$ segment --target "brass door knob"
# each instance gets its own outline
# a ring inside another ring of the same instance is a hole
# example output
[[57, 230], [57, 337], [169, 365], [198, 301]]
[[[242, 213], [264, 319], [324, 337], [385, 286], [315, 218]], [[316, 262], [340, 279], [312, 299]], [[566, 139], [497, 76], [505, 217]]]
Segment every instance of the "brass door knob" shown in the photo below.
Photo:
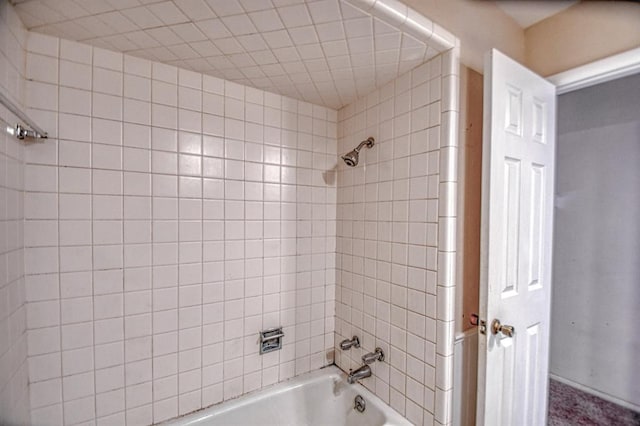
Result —
[[501, 333], [506, 336], [509, 337], [513, 337], [515, 333], [515, 330], [513, 326], [507, 325], [502, 325], [499, 319], [495, 319], [492, 321], [491, 328], [492, 334], [497, 335], [495, 334]]

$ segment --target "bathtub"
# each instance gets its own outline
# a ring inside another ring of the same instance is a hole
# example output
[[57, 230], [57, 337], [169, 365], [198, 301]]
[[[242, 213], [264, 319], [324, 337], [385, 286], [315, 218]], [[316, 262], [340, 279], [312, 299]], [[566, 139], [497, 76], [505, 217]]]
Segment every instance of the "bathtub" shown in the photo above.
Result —
[[[380, 426], [385, 425], [403, 426], [412, 424], [362, 386], [358, 384], [350, 385], [346, 383], [346, 375], [334, 365], [289, 380], [272, 386], [171, 421], [164, 424], [175, 426], [194, 426], [217, 425], [221, 426], [280, 425]], [[362, 413], [354, 409], [354, 401], [357, 395], [363, 396], [366, 406]]]

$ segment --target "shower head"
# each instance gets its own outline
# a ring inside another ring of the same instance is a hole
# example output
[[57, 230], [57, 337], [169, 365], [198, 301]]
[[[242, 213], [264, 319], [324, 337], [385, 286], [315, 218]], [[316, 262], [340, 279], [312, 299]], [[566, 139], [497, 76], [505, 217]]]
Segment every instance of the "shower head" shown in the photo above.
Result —
[[341, 157], [347, 165], [347, 166], [351, 167], [355, 167], [358, 163], [359, 157], [359, 155], [357, 151], [354, 150], [350, 152]]
[[358, 163], [359, 159], [359, 153], [363, 146], [367, 146], [367, 148], [372, 148], [375, 142], [374, 137], [370, 137], [363, 141], [353, 150], [346, 154], [341, 157], [343, 159], [347, 166], [351, 167], [355, 167]]

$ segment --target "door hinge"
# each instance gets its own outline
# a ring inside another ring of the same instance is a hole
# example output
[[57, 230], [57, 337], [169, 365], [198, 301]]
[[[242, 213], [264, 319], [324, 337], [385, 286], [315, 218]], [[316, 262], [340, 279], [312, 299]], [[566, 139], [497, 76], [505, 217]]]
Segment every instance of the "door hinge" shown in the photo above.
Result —
[[471, 325], [473, 325], [479, 327], [479, 332], [482, 334], [486, 334], [486, 321], [480, 319], [477, 313], [473, 313], [470, 317], [470, 321]]

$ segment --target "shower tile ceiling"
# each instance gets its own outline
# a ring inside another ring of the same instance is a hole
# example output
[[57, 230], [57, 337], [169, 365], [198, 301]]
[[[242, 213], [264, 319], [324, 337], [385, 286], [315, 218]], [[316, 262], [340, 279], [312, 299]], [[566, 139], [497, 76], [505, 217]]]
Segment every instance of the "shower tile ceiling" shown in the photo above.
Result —
[[437, 54], [436, 50], [421, 41], [342, 0], [164, 0], [12, 0], [19, 15], [28, 29], [178, 66], [291, 97], [337, 109], [370, 92]]

